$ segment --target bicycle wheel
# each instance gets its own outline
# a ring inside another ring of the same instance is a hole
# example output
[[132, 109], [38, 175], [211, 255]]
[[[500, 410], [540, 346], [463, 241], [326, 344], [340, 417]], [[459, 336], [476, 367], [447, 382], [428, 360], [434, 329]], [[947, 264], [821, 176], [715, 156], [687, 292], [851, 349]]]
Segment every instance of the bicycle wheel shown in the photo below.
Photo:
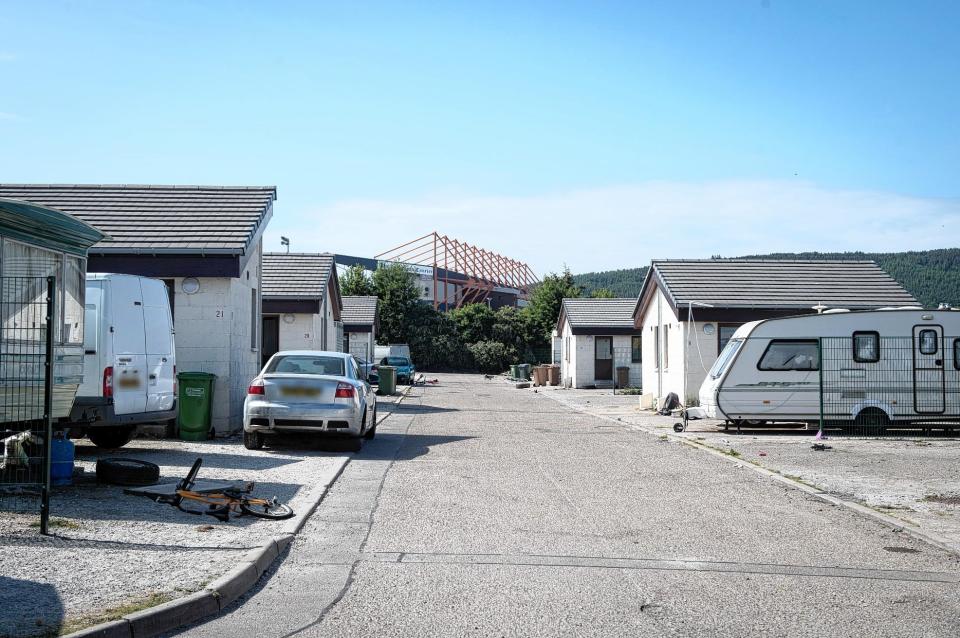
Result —
[[246, 514], [259, 518], [274, 520], [282, 520], [294, 516], [293, 510], [287, 505], [275, 500], [261, 504], [252, 504], [244, 500], [240, 502], [239, 506], [241, 511]]

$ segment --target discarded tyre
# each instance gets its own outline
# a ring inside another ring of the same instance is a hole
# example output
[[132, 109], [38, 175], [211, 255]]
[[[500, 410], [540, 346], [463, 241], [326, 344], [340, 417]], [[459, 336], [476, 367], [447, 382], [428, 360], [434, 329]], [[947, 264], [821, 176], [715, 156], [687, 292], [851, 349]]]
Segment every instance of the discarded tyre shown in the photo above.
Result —
[[139, 486], [152, 485], [158, 482], [160, 474], [159, 465], [135, 459], [115, 458], [107, 458], [96, 461], [96, 474], [98, 482], [126, 486]]

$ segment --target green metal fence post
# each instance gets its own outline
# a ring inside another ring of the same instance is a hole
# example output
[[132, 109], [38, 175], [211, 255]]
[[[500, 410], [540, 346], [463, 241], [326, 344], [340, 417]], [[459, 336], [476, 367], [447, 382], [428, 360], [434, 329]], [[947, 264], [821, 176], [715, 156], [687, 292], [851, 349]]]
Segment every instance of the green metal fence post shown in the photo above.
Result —
[[822, 337], [817, 340], [818, 347], [819, 391], [819, 429], [818, 434], [820, 438], [824, 435], [824, 392], [823, 371], [824, 367], [822, 343], [823, 339]]
[[56, 286], [54, 277], [47, 277], [47, 297], [46, 320], [44, 395], [44, 421], [45, 433], [43, 465], [43, 484], [41, 498], [41, 509], [40, 530], [42, 535], [48, 535], [51, 484], [53, 420], [53, 412], [54, 343], [56, 312]]

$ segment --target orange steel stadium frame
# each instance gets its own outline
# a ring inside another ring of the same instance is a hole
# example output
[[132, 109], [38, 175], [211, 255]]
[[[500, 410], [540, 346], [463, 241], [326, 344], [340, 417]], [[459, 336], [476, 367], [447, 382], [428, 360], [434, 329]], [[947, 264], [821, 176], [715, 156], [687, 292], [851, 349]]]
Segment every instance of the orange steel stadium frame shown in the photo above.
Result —
[[[499, 287], [518, 290], [518, 298], [527, 299], [531, 289], [539, 280], [527, 264], [446, 236], [433, 232], [376, 255], [374, 259], [432, 268], [433, 278], [433, 298], [434, 308], [460, 307], [464, 304], [483, 301], [493, 289]], [[451, 283], [459, 292], [448, 295]], [[441, 283], [443, 294], [438, 294]]]

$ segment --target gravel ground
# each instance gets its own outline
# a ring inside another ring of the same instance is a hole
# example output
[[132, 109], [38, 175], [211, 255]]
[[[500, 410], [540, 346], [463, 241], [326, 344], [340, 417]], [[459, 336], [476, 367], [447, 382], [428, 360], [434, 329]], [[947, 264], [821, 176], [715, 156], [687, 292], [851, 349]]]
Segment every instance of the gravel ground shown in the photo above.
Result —
[[[689, 428], [682, 436], [727, 452], [733, 450], [740, 458], [790, 477], [795, 477], [828, 493], [862, 503], [903, 520], [936, 535], [960, 552], [960, 440], [937, 437], [904, 439], [860, 439], [834, 436], [826, 442], [832, 449], [822, 452], [812, 450], [814, 431], [786, 427], [777, 429], [762, 427], [726, 432], [719, 420], [690, 421]], [[574, 408], [642, 427], [652, 431], [672, 432], [672, 426], [678, 419], [639, 410], [637, 396], [612, 395], [611, 391], [540, 388], [540, 392]]]
[[[69, 629], [88, 624], [121, 606], [160, 602], [198, 589], [230, 569], [234, 559], [279, 533], [290, 521], [270, 521], [241, 516], [223, 524], [210, 516], [194, 516], [147, 499], [123, 494], [123, 488], [95, 483], [95, 461], [107, 457], [137, 458], [160, 465], [162, 483], [181, 479], [198, 456], [204, 459], [199, 478], [255, 481], [254, 494], [288, 502], [299, 518], [340, 469], [350, 453], [329, 451], [330, 446], [301, 438], [289, 438], [261, 451], [246, 451], [238, 437], [200, 442], [138, 438], [120, 450], [102, 451], [85, 439], [76, 440], [76, 467], [83, 470], [72, 486], [55, 488], [51, 502], [52, 537], [40, 536], [36, 500], [0, 498], [0, 637], [54, 635], [65, 624]], [[390, 413], [398, 396], [379, 399], [381, 421]]]

